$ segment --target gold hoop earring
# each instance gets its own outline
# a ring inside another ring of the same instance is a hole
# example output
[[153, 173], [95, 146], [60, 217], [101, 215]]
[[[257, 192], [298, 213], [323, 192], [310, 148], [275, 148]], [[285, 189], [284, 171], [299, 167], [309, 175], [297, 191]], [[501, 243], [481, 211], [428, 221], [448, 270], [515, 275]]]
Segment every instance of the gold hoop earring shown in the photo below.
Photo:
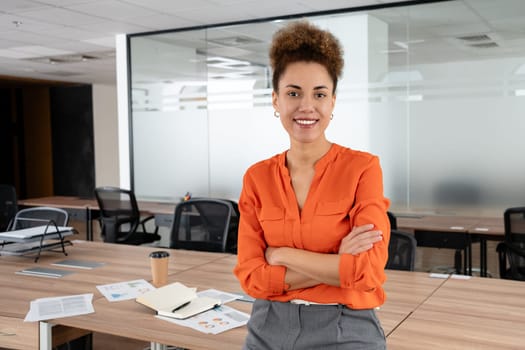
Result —
[[274, 117], [276, 118], [280, 118], [280, 113], [278, 111], [274, 111]]

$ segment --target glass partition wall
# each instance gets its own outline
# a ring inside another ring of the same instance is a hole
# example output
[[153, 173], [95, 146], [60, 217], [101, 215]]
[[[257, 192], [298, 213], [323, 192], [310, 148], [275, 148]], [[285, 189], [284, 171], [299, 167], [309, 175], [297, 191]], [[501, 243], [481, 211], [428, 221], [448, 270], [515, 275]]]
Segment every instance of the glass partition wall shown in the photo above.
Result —
[[271, 71], [268, 60], [268, 49], [273, 33], [288, 22], [305, 18], [331, 31], [340, 39], [345, 51], [345, 73], [338, 87], [334, 118], [327, 132], [329, 139], [340, 144], [379, 155], [384, 173], [385, 192], [396, 211], [446, 211], [467, 208], [472, 211], [488, 211], [500, 214], [505, 207], [525, 205], [525, 136], [525, 5], [520, 1], [461, 0], [359, 11], [346, 11], [256, 22], [130, 36], [132, 175], [134, 190], [140, 198], [173, 201], [190, 192], [195, 196], [238, 198], [244, 172], [249, 165], [288, 149], [288, 138], [271, 108]]

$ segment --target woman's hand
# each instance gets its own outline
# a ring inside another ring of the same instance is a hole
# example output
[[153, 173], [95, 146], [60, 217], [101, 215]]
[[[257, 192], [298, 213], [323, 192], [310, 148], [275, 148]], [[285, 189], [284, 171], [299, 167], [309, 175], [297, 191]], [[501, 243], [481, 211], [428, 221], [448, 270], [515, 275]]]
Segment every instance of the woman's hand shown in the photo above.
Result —
[[375, 243], [382, 240], [382, 232], [378, 230], [373, 230], [375, 225], [371, 224], [354, 227], [350, 233], [342, 239], [341, 244], [339, 250], [339, 254], [348, 254], [357, 255], [368, 250], [372, 248]]

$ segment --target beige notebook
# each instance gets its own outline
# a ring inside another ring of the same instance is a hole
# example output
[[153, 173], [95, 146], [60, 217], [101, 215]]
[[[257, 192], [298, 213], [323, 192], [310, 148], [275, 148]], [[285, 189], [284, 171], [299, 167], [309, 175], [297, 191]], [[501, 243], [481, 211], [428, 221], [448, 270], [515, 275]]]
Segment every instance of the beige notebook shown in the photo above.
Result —
[[178, 282], [176, 282], [148, 292], [136, 298], [136, 301], [156, 311], [158, 315], [180, 319], [187, 318], [197, 314], [211, 309], [221, 304], [221, 300], [208, 297], [198, 297], [196, 293], [196, 288], [190, 288]]

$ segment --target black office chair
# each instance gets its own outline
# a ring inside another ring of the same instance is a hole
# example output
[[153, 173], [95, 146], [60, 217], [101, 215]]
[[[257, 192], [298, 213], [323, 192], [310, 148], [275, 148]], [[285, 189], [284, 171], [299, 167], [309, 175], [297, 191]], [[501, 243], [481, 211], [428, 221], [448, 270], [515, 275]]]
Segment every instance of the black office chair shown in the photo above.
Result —
[[115, 187], [96, 187], [95, 194], [100, 211], [101, 232], [104, 242], [137, 245], [155, 242], [161, 239], [158, 233], [158, 226], [155, 226], [154, 232], [149, 232], [146, 228], [146, 223], [155, 217], [152, 215], [142, 218], [141, 217], [136, 198], [133, 191]]
[[387, 215], [390, 223], [390, 226], [391, 230], [397, 230], [397, 219], [394, 213], [387, 211]]
[[171, 231], [170, 248], [206, 251], [236, 253], [237, 249], [237, 236], [239, 216], [238, 205], [233, 201], [223, 199], [205, 198], [193, 198], [187, 201], [179, 203], [175, 208], [173, 225]]
[[500, 277], [506, 279], [518, 280], [525, 281], [525, 207], [512, 207], [504, 211], [504, 219], [505, 235], [504, 242], [499, 243], [497, 247], [499, 262]]
[[389, 253], [388, 260], [385, 268], [388, 269], [399, 270], [414, 271], [417, 242], [413, 235], [396, 230], [391, 230], [390, 240], [388, 249]]
[[0, 184], [0, 232], [11, 230], [9, 229], [18, 210], [17, 199], [17, 195], [14, 186], [7, 184]]

